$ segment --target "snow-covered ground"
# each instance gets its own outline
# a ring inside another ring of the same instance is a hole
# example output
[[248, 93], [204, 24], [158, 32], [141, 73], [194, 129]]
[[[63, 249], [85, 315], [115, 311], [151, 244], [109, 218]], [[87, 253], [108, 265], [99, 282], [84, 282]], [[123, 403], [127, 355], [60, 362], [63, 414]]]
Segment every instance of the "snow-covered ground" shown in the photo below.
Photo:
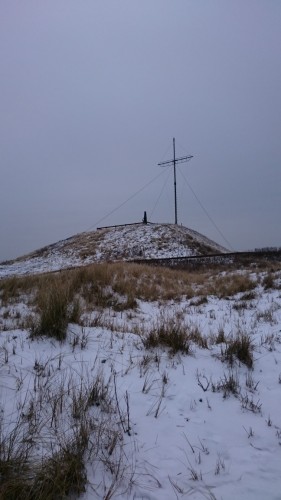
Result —
[[91, 264], [95, 262], [141, 258], [152, 259], [150, 258], [182, 257], [207, 253], [215, 253], [228, 251], [226, 249], [196, 231], [180, 226], [169, 224], [128, 225], [86, 233], [82, 233], [67, 239], [63, 240], [6, 264], [0, 264], [0, 278], [9, 276], [41, 273]]
[[[223, 299], [208, 295], [207, 300], [182, 298], [181, 302], [151, 303], [138, 300], [138, 310], [118, 312], [108, 310], [103, 312], [104, 326], [87, 326], [69, 325], [67, 340], [63, 343], [45, 338], [30, 340], [28, 330], [16, 328], [18, 322], [30, 313], [25, 300], [1, 307], [0, 362], [1, 383], [0, 388], [2, 436], [6, 429], [11, 430], [20, 413], [26, 412], [30, 400], [37, 401], [39, 396], [61, 392], [61, 399], [71, 387], [85, 386], [96, 377], [104, 381], [107, 393], [115, 409], [114, 413], [93, 404], [91, 417], [98, 419], [103, 412], [113, 428], [122, 434], [122, 445], [111, 454], [119, 466], [110, 470], [86, 453], [88, 484], [81, 500], [102, 499], [166, 500], [185, 498], [196, 500], [208, 499], [227, 500], [281, 500], [281, 301], [280, 276], [275, 282], [279, 287], [265, 290], [261, 283], [262, 275], [253, 273], [253, 279], [258, 279], [252, 300], [246, 300], [242, 293]], [[207, 340], [208, 348], [202, 348], [192, 341], [190, 354], [171, 354], [163, 347], [146, 349], [142, 341], [152, 325], [164, 318], [168, 320], [175, 317], [190, 331], [197, 331]], [[250, 369], [236, 359], [231, 367], [223, 357], [224, 343], [216, 343], [217, 335], [223, 332], [226, 338], [244, 334], [250, 336], [253, 348], [254, 365]], [[49, 439], [75, 426], [65, 395], [65, 402], [61, 402], [61, 415], [56, 416], [56, 430], [51, 423], [55, 410], [44, 408], [42, 433]], [[236, 394], [227, 389], [227, 382], [232, 378], [236, 384]], [[46, 452], [47, 444], [37, 443], [38, 454]], [[88, 313], [94, 319], [96, 312]]]

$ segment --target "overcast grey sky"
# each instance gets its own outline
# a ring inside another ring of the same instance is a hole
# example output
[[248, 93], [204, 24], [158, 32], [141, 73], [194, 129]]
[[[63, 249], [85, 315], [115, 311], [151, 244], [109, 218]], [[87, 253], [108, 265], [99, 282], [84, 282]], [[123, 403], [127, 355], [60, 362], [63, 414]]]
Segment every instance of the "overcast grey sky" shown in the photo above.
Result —
[[[233, 248], [238, 250], [266, 246], [281, 246], [280, 221], [281, 163], [281, 0], [0, 0], [0, 239], [0, 261], [18, 256], [45, 245], [100, 225], [140, 221], [145, 209], [151, 221], [174, 222], [172, 169], [161, 169], [156, 163], [172, 158], [172, 138], [176, 137], [177, 155], [193, 154], [194, 158], [178, 170], [178, 218], [180, 223], [197, 230], [225, 245], [225, 241], [202, 209], [194, 193]], [[159, 177], [137, 196], [103, 221], [99, 221], [160, 173]]]

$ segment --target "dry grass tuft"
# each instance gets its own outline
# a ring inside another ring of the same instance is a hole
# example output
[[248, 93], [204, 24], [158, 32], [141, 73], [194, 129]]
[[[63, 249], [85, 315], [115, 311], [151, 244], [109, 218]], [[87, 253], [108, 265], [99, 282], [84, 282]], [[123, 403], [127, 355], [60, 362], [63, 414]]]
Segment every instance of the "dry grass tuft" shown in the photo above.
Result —
[[145, 337], [144, 340], [144, 345], [147, 349], [161, 346], [169, 348], [171, 354], [175, 354], [179, 352], [186, 354], [190, 353], [190, 341], [187, 330], [184, 324], [177, 317], [171, 318], [173, 317], [167, 318], [161, 315], [156, 323]]
[[69, 319], [68, 314], [69, 293], [68, 288], [53, 281], [48, 288], [40, 290], [40, 294], [38, 298], [39, 314], [39, 321], [35, 322], [31, 330], [31, 337], [34, 337], [43, 335], [54, 338], [60, 341], [65, 340], [66, 336]]
[[274, 276], [272, 272], [268, 272], [264, 277], [262, 281], [262, 284], [265, 290], [267, 290], [273, 288], [274, 288], [275, 283]]
[[228, 339], [227, 343], [225, 347], [221, 349], [222, 355], [225, 360], [229, 362], [230, 366], [233, 366], [235, 359], [237, 359], [244, 364], [249, 368], [253, 368], [253, 348], [252, 341], [249, 335], [244, 333], [239, 332], [235, 338]]
[[71, 443], [67, 443], [56, 453], [48, 459], [43, 462], [40, 467], [35, 476], [31, 491], [31, 498], [43, 500], [53, 498], [62, 499], [70, 495], [78, 496], [85, 491], [86, 474], [83, 457], [86, 446], [81, 440], [77, 439]]

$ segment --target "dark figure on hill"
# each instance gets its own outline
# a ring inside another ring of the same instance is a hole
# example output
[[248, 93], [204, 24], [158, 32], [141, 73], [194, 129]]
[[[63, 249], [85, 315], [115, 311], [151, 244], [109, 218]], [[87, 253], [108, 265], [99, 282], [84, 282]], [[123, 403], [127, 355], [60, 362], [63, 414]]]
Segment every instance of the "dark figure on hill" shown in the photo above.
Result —
[[145, 224], [147, 224], [148, 220], [147, 222], [147, 214], [145, 210], [144, 215], [142, 222]]

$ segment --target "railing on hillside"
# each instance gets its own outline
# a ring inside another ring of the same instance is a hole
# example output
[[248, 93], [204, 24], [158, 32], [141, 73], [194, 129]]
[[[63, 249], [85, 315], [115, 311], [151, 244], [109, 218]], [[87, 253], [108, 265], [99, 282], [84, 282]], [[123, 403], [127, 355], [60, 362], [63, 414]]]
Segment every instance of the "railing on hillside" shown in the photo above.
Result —
[[186, 268], [201, 266], [226, 265], [230, 265], [239, 263], [244, 264], [254, 264], [261, 261], [276, 262], [281, 262], [281, 249], [277, 250], [266, 250], [243, 252], [235, 252], [211, 254], [200, 256], [173, 257], [171, 258], [161, 258], [143, 259], [139, 258], [133, 259], [133, 262], [141, 264], [145, 264], [157, 266], [169, 267], [185, 269]]

